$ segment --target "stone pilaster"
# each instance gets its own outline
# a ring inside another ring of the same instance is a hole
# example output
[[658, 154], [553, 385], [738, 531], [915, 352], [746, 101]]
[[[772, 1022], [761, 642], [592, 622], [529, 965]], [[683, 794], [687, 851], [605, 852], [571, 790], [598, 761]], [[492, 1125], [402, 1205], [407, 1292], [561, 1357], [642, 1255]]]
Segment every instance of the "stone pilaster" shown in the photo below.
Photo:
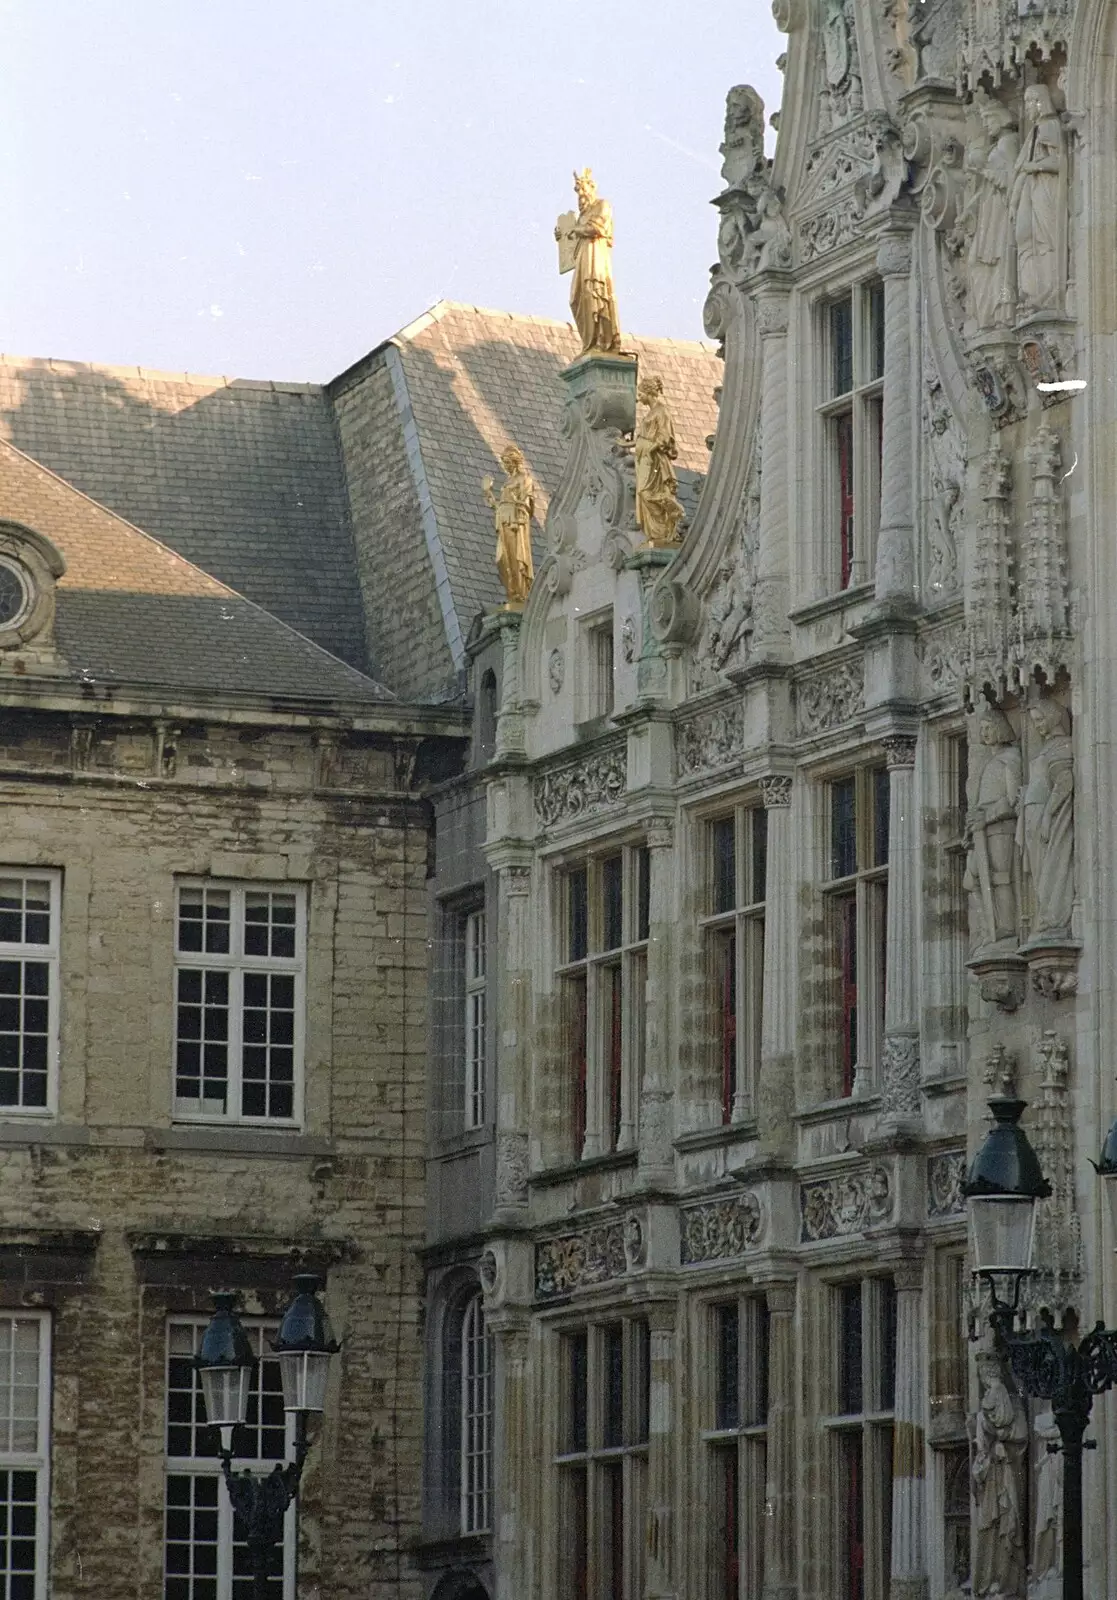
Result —
[[505, 611], [496, 614], [494, 621], [500, 631], [502, 647], [501, 701], [498, 711], [495, 753], [498, 759], [523, 754], [525, 746], [521, 696], [519, 648], [522, 612]]
[[895, 1270], [897, 1307], [896, 1378], [893, 1435], [892, 1538], [889, 1600], [927, 1600], [928, 1590], [926, 1534], [926, 1441], [925, 1432], [926, 1378], [924, 1362], [924, 1273], [922, 1260], [902, 1262]]
[[674, 1549], [677, 1533], [674, 1523], [675, 1490], [674, 1483], [674, 1432], [676, 1360], [676, 1309], [674, 1302], [649, 1308], [650, 1360], [650, 1391], [646, 1534], [645, 1541], [647, 1568], [644, 1592], [648, 1600], [673, 1600], [677, 1593], [674, 1568]]
[[531, 870], [526, 865], [508, 864], [498, 870], [498, 988], [500, 995], [500, 1027], [497, 1039], [496, 1132], [496, 1155], [494, 1219], [513, 1222], [521, 1220], [527, 1207], [528, 1139], [531, 1006], [530, 933], [529, 927]]
[[529, 1534], [535, 1520], [530, 1498], [538, 1438], [529, 1436], [527, 1394], [529, 1338], [526, 1313], [514, 1319], [507, 1314], [495, 1328], [496, 1362], [494, 1450], [494, 1552], [496, 1576], [496, 1600], [517, 1600], [534, 1589], [529, 1569]]
[[767, 868], [768, 890], [765, 915], [760, 1077], [756, 1109], [762, 1143], [767, 1154], [783, 1153], [789, 1142], [794, 1101], [795, 998], [797, 981], [797, 945], [791, 804], [792, 778], [786, 775], [773, 775], [761, 779], [761, 790], [767, 817]]
[[651, 823], [645, 836], [649, 852], [649, 937], [647, 951], [647, 975], [644, 1072], [640, 1090], [640, 1126], [639, 1176], [642, 1187], [672, 1186], [674, 1177], [672, 1072], [669, 1056], [669, 1001], [672, 990], [671, 956], [675, 862], [673, 853], [674, 829], [670, 821], [661, 820]]
[[760, 415], [764, 418], [763, 465], [761, 476], [756, 578], [753, 594], [753, 632], [750, 663], [782, 663], [789, 656], [788, 477], [788, 358], [787, 354], [788, 302], [786, 291], [769, 289], [757, 292], [756, 312], [762, 350]]
[[796, 1502], [798, 1480], [795, 1441], [794, 1345], [795, 1281], [782, 1281], [766, 1285], [766, 1298], [769, 1316], [769, 1350], [767, 1440], [767, 1470], [763, 1600], [797, 1600]]
[[889, 878], [887, 899], [885, 1029], [881, 1078], [882, 1124], [897, 1130], [918, 1123], [921, 1114], [919, 1046], [920, 961], [918, 896], [920, 833], [914, 786], [915, 736], [898, 735], [884, 738], [889, 775]]
[[884, 361], [881, 458], [881, 508], [875, 571], [875, 611], [882, 616], [910, 616], [917, 606], [913, 502], [915, 475], [913, 468], [912, 387], [910, 344], [911, 304], [911, 245], [909, 235], [887, 237], [879, 247], [877, 263], [884, 285]]

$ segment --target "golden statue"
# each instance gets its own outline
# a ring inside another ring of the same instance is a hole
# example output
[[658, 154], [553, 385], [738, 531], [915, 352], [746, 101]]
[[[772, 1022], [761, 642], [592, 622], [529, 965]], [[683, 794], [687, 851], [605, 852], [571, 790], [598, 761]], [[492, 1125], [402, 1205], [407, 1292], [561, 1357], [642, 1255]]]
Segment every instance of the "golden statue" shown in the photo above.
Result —
[[685, 512], [676, 495], [677, 479], [672, 462], [677, 457], [674, 423], [663, 396], [663, 382], [658, 376], [650, 376], [639, 381], [638, 398], [644, 408], [634, 435], [634, 449], [636, 476], [636, 517], [647, 545], [658, 548], [668, 546], [678, 541], [678, 525]]
[[573, 317], [582, 339], [582, 355], [598, 352], [615, 354], [620, 351], [621, 338], [612, 276], [613, 217], [611, 203], [599, 197], [589, 168], [574, 174], [574, 182], [579, 208], [578, 213], [568, 212], [559, 217], [554, 235], [559, 244], [559, 273], [573, 272], [570, 301]]
[[533, 561], [531, 543], [531, 524], [535, 511], [535, 486], [526, 468], [523, 452], [516, 446], [509, 444], [499, 458], [506, 476], [498, 498], [493, 492], [493, 477], [484, 477], [482, 486], [487, 504], [493, 509], [496, 535], [495, 561], [507, 597], [506, 610], [522, 611], [533, 581]]

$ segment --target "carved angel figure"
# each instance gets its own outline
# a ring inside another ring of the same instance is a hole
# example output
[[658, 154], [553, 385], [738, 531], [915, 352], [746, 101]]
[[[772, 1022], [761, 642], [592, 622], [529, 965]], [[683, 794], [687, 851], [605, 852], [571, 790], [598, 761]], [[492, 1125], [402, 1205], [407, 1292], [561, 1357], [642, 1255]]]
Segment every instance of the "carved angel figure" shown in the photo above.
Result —
[[1042, 743], [1029, 764], [1028, 781], [1022, 795], [1017, 837], [1023, 848], [1033, 886], [1035, 913], [1032, 935], [1069, 933], [1074, 895], [1073, 862], [1073, 812], [1074, 790], [1073, 756], [1068, 713], [1057, 701], [1045, 697], [1030, 708], [1030, 720]]
[[668, 546], [677, 541], [679, 524], [684, 510], [677, 498], [677, 477], [672, 463], [677, 455], [674, 424], [663, 396], [663, 381], [655, 375], [640, 380], [637, 396], [644, 409], [634, 436], [634, 452], [636, 468], [636, 518], [648, 545], [655, 547]]
[[1010, 203], [1016, 242], [1018, 294], [1022, 310], [1061, 310], [1067, 282], [1066, 238], [1067, 200], [1066, 141], [1061, 119], [1053, 106], [1049, 89], [1041, 83], [1028, 86], [1024, 94], [1025, 133], [1016, 163]]
[[498, 497], [493, 493], [493, 478], [485, 477], [482, 486], [487, 504], [493, 509], [496, 535], [495, 560], [510, 610], [522, 610], [533, 582], [533, 561], [531, 545], [531, 523], [535, 510], [535, 486], [526, 468], [523, 454], [516, 445], [508, 445], [499, 458], [507, 476]]
[[[599, 197], [589, 168], [575, 175], [575, 188], [580, 211], [570, 230], [573, 246], [573, 276], [570, 295], [571, 312], [582, 339], [582, 355], [593, 352], [614, 353], [620, 351], [621, 339], [612, 273], [613, 215], [610, 203]], [[556, 239], [561, 239], [562, 223], [556, 229]]]
[[967, 822], [968, 852], [965, 881], [974, 898], [975, 951], [1017, 937], [1017, 902], [1014, 846], [1022, 771], [1021, 754], [1012, 728], [1003, 712], [990, 706], [980, 714], [979, 733], [980, 745], [990, 751], [979, 771]]
[[1022, 1600], [1026, 1592], [1025, 1554], [1021, 1467], [1028, 1426], [1021, 1404], [1008, 1392], [997, 1357], [988, 1352], [978, 1356], [978, 1373], [983, 1391], [975, 1420], [972, 1474], [976, 1510], [973, 1567], [973, 1596], [978, 1597], [998, 1596], [1010, 1600]]

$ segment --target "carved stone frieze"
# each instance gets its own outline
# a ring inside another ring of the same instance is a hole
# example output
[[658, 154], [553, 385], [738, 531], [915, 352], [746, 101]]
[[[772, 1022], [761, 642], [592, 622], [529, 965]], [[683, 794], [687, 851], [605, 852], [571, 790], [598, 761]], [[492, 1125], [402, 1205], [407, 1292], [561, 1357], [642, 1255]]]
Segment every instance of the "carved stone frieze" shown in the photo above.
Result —
[[753, 1192], [749, 1191], [733, 1198], [686, 1208], [681, 1215], [680, 1257], [682, 1265], [689, 1265], [741, 1256], [748, 1247], [761, 1242], [765, 1226], [764, 1210], [760, 1198]]
[[535, 1291], [538, 1299], [548, 1299], [568, 1294], [591, 1285], [623, 1277], [627, 1267], [624, 1236], [624, 1221], [618, 1220], [542, 1241], [535, 1246]]
[[921, 664], [921, 695], [930, 700], [946, 696], [956, 701], [961, 701], [966, 661], [965, 625], [960, 621], [929, 633], [920, 638], [919, 657]]
[[733, 702], [704, 710], [677, 725], [676, 749], [679, 778], [687, 778], [698, 773], [716, 770], [730, 765], [742, 755], [744, 735], [744, 713], [740, 701]]
[[920, 1056], [918, 1035], [887, 1035], [884, 1041], [882, 1068], [881, 1101], [881, 1116], [884, 1121], [901, 1121], [918, 1117], [921, 1110], [920, 1085]]
[[808, 262], [858, 237], [866, 220], [893, 205], [908, 185], [911, 165], [905, 152], [903, 132], [885, 111], [873, 111], [834, 137], [820, 141], [808, 157], [804, 179], [797, 200], [802, 213], [797, 228], [800, 260]]
[[704, 623], [694, 650], [691, 680], [692, 691], [698, 692], [717, 683], [721, 673], [747, 662], [753, 627], [754, 588], [759, 527], [761, 477], [762, 467], [759, 437], [754, 444], [753, 456], [740, 507], [712, 588], [706, 599]]
[[886, 1166], [878, 1165], [872, 1168], [800, 1185], [801, 1241], [805, 1243], [861, 1232], [867, 1227], [890, 1222], [893, 1213], [894, 1199], [891, 1174]]
[[805, 677], [796, 683], [794, 693], [797, 730], [800, 735], [810, 735], [840, 726], [856, 717], [864, 707], [864, 664], [859, 660], [845, 662], [824, 672]]
[[792, 778], [788, 775], [775, 774], [760, 778], [762, 802], [765, 809], [782, 809], [790, 807], [792, 790]]
[[966, 1152], [962, 1149], [934, 1154], [929, 1158], [927, 1170], [927, 1213], [929, 1218], [945, 1218], [965, 1215], [965, 1201], [961, 1188], [966, 1170]]
[[513, 1131], [503, 1131], [497, 1134], [496, 1149], [495, 1199], [497, 1207], [526, 1204], [528, 1196], [528, 1139], [526, 1134]]
[[622, 803], [627, 781], [627, 756], [625, 746], [621, 745], [598, 750], [580, 759], [549, 770], [533, 780], [533, 799], [536, 816], [543, 825], [549, 827], [573, 820]]

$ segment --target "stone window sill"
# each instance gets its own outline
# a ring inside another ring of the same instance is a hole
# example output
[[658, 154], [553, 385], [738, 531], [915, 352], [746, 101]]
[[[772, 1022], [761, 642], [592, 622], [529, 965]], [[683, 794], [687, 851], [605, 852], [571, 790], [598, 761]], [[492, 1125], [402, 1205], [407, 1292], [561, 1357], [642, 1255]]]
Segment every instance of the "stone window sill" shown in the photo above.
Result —
[[816, 620], [838, 613], [872, 599], [875, 593], [875, 582], [867, 582], [794, 608], [788, 614], [790, 621], [799, 626], [807, 625]]
[[674, 1148], [681, 1153], [721, 1147], [733, 1144], [741, 1140], [751, 1140], [757, 1136], [757, 1123], [753, 1120], [742, 1120], [737, 1122], [690, 1130], [673, 1140]]
[[144, 1148], [154, 1152], [190, 1152], [223, 1153], [278, 1158], [300, 1158], [310, 1156], [331, 1156], [336, 1152], [330, 1139], [287, 1131], [271, 1131], [221, 1126], [192, 1126], [171, 1128], [148, 1128], [144, 1134]]
[[634, 1149], [614, 1152], [548, 1169], [530, 1174], [528, 1180], [529, 1186], [543, 1188], [577, 1180], [591, 1174], [635, 1167], [638, 1162], [638, 1150]]

